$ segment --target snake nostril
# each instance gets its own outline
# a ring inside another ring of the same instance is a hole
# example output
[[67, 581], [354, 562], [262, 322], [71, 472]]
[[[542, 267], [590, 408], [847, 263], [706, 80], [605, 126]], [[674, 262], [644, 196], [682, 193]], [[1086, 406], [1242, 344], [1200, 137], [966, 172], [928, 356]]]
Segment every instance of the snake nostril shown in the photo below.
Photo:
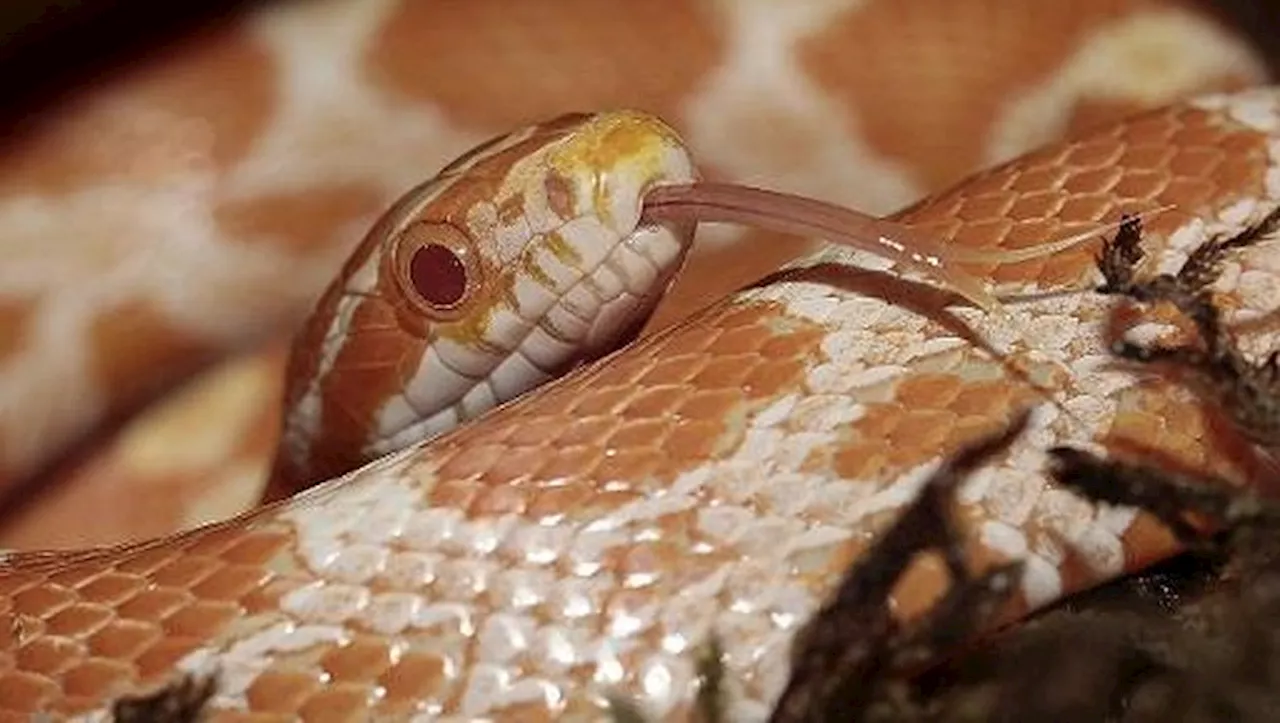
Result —
[[414, 251], [409, 267], [409, 277], [414, 288], [424, 301], [434, 306], [451, 307], [459, 303], [465, 294], [467, 286], [467, 270], [463, 262], [454, 251], [440, 244], [425, 244]]

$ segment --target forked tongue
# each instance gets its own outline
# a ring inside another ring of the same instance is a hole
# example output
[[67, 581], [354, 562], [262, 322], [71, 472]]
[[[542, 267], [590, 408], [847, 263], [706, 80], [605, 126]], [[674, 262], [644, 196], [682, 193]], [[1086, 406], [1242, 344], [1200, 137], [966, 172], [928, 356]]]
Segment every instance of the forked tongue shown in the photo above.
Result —
[[[980, 280], [958, 268], [956, 264], [965, 262], [1007, 264], [1049, 256], [1093, 240], [1118, 222], [1029, 248], [990, 250], [969, 249], [958, 245], [946, 246], [922, 230], [812, 198], [733, 184], [697, 182], [688, 184], [658, 186], [649, 191], [644, 200], [644, 218], [654, 221], [681, 221], [734, 223], [804, 237], [819, 237], [829, 242], [871, 253], [918, 272], [990, 313], [1005, 316], [1005, 307]], [[1170, 206], [1142, 212], [1146, 215], [1168, 210]]]

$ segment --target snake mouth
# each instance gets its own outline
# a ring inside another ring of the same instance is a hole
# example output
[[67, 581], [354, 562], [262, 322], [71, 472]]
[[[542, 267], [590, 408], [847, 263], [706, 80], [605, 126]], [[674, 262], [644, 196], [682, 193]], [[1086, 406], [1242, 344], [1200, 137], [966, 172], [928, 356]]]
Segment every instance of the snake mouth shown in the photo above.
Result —
[[[518, 305], [503, 309], [486, 328], [482, 344], [463, 345], [439, 339], [427, 346], [413, 380], [384, 405], [378, 420], [378, 434], [365, 448], [370, 455], [380, 455], [443, 432], [593, 359], [603, 356], [636, 337], [686, 258], [693, 234], [690, 224], [660, 224], [643, 225], [607, 244], [608, 252], [591, 268], [581, 269], [574, 280], [551, 289], [541, 287], [538, 297], [550, 297], [545, 308], [535, 313]], [[513, 291], [512, 297], [528, 300], [535, 292], [527, 289]], [[548, 269], [544, 279], [563, 279], [560, 274]]]

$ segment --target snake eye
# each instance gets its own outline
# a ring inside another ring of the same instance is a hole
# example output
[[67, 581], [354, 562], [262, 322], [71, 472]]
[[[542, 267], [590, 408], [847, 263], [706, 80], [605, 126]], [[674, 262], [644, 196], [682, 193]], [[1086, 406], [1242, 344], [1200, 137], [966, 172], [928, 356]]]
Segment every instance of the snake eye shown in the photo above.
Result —
[[421, 246], [414, 250], [409, 265], [409, 278], [414, 288], [424, 301], [433, 306], [449, 308], [456, 305], [466, 293], [467, 274], [465, 266], [457, 254], [445, 246], [438, 244], [430, 243]]
[[452, 319], [461, 314], [461, 308], [474, 292], [480, 281], [478, 263], [468, 238], [451, 225], [421, 222], [407, 227], [396, 237], [393, 261], [396, 278], [404, 295], [422, 312], [433, 319]]

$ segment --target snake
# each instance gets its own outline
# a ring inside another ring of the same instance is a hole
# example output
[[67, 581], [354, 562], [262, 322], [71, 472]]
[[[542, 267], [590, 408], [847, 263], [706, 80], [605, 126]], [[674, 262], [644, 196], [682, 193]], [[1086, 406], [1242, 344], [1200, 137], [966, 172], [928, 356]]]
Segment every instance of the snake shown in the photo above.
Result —
[[[952, 305], [954, 294], [885, 272], [858, 251], [834, 246], [789, 265], [778, 274], [429, 442], [418, 443], [282, 503], [174, 536], [93, 550], [11, 553], [0, 564], [4, 622], [0, 632], [0, 712], [21, 721], [37, 713], [104, 721], [117, 697], [170, 684], [181, 674], [217, 673], [218, 685], [207, 706], [213, 720], [317, 718], [595, 718], [612, 690], [628, 693], [658, 717], [687, 712], [695, 686], [691, 651], [714, 630], [722, 637], [733, 720], [762, 719], [785, 680], [790, 637], [837, 577], [906, 501], [943, 454], [1049, 395], [1023, 439], [971, 481], [962, 498], [976, 561], [1025, 560], [1018, 607], [1023, 612], [1172, 552], [1174, 542], [1156, 523], [1129, 510], [1094, 508], [1046, 481], [1043, 450], [1064, 441], [1108, 451], [1137, 443], [1174, 463], [1248, 481], [1259, 474], [1213, 423], [1212, 411], [1185, 388], [1114, 364], [1105, 351], [1112, 305], [1089, 292], [1093, 249], [1081, 246], [1008, 263], [967, 262], [1001, 290], [1003, 313]], [[1148, 218], [1145, 248], [1158, 269], [1174, 265], [1201, 242], [1245, 228], [1280, 205], [1274, 183], [1280, 103], [1274, 90], [1206, 96], [1098, 128], [1002, 164], [893, 216], [893, 222], [964, 249], [1015, 250], [1106, 228], [1120, 213], [1170, 209]], [[1263, 244], [1232, 257], [1217, 290], [1235, 320], [1257, 321], [1274, 309], [1274, 251]], [[917, 614], [946, 587], [940, 566], [921, 559], [891, 602], [904, 618]], [[1274, 348], [1274, 334], [1263, 325], [1248, 341], [1252, 350]], [[489, 145], [453, 166], [490, 159]], [[1154, 323], [1141, 330], [1153, 337], [1177, 332]]]

